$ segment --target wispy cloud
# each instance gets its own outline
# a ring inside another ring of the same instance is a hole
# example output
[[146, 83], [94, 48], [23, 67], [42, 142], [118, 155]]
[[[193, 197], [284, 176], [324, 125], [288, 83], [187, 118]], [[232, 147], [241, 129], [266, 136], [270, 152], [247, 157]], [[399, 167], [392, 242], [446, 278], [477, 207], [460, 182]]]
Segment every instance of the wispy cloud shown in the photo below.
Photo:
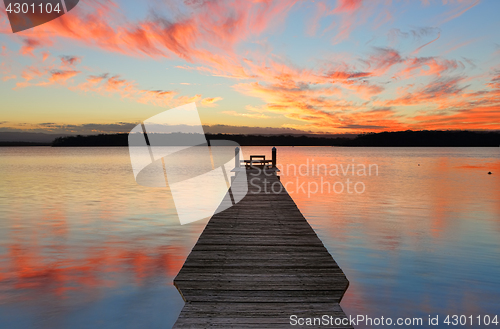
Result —
[[[268, 34], [284, 28], [289, 13], [296, 9], [296, 13], [305, 8], [305, 3], [294, 1], [187, 1], [177, 4], [154, 2], [153, 13], [134, 21], [125, 17], [117, 2], [92, 0], [77, 8], [72, 13], [32, 30], [18, 34], [21, 44], [19, 52], [36, 62], [17, 72], [2, 66], [3, 79], [16, 81], [17, 88], [32, 86], [64, 86], [74, 91], [95, 93], [105, 96], [115, 95], [128, 100], [161, 106], [174, 106], [183, 102], [196, 101], [200, 106], [213, 107], [221, 102], [223, 95], [181, 95], [178, 90], [157, 89], [145, 90], [135, 80], [116, 74], [99, 74], [81, 67], [82, 58], [78, 56], [61, 56], [57, 63], [45, 49], [59, 44], [60, 40], [70, 41], [109, 52], [144, 58], [176, 59], [176, 68], [229, 79], [238, 93], [256, 98], [263, 103], [252, 110], [237, 109], [223, 112], [227, 116], [263, 118], [282, 116], [290, 124], [318, 131], [400, 129], [419, 126], [419, 119], [436, 127], [441, 123], [447, 127], [445, 118], [463, 118], [463, 111], [476, 114], [479, 120], [496, 115], [494, 99], [499, 82], [494, 79], [482, 85], [483, 80], [470, 81], [470, 70], [477, 68], [472, 60], [462, 57], [448, 57], [446, 52], [431, 53], [445, 38], [444, 27], [385, 28], [382, 36], [389, 36], [387, 41], [377, 42], [355, 54], [336, 56], [337, 50], [326, 50], [320, 59], [313, 54], [307, 61], [295, 63], [285, 54], [267, 49], [261, 52], [255, 44], [263, 45]], [[340, 0], [335, 2], [319, 1], [314, 3], [315, 13], [307, 28], [307, 34], [325, 38], [329, 46], [345, 41], [360, 27], [382, 26], [396, 14], [393, 3], [356, 0]], [[447, 12], [436, 21], [444, 22], [465, 17], [480, 1], [429, 1], [421, 1], [421, 6], [446, 5]], [[464, 128], [480, 127], [493, 124], [469, 120], [464, 122]], [[425, 57], [417, 56], [423, 49], [430, 54]], [[418, 110], [409, 110], [419, 104]], [[454, 47], [446, 44], [448, 51]]]
[[434, 39], [420, 46], [412, 52], [412, 54], [416, 54], [423, 48], [436, 41], [440, 38], [440, 33], [438, 33], [438, 36]]
[[384, 104], [389, 106], [406, 105], [415, 105], [424, 103], [441, 104], [445, 103], [448, 98], [459, 96], [469, 85], [460, 85], [463, 79], [462, 77], [455, 77], [453, 78], [440, 78], [433, 81], [429, 84], [424, 86], [417, 90], [414, 90], [401, 97], [385, 102]]
[[[36, 86], [41, 87], [47, 87], [53, 85], [64, 86], [71, 90], [79, 92], [91, 92], [106, 96], [118, 95], [122, 98], [140, 103], [166, 107], [173, 107], [192, 102], [198, 102], [201, 107], [212, 107], [217, 106], [217, 102], [223, 99], [220, 97], [209, 97], [203, 98], [201, 94], [190, 96], [180, 95], [178, 91], [172, 90], [146, 90], [141, 88], [137, 82], [123, 78], [119, 75], [112, 75], [105, 73], [98, 75], [87, 75], [76, 67], [82, 62], [81, 57], [64, 55], [59, 57], [61, 63], [53, 62], [45, 64], [45, 61], [23, 68], [20, 77], [16, 83], [16, 88], [23, 88]], [[18, 79], [16, 75], [4, 75], [3, 80]], [[82, 77], [84, 82], [78, 82], [72, 78]]]
[[227, 115], [243, 117], [249, 118], [260, 119], [265, 119], [269, 118], [269, 116], [262, 113], [244, 113], [233, 111], [223, 111], [222, 113]]
[[[446, 13], [446, 15], [443, 20], [442, 23], [455, 19], [459, 17], [480, 3], [480, 0], [468, 0], [464, 1], [459, 1], [463, 3], [460, 7], [456, 8], [453, 9]], [[444, 0], [443, 3], [447, 3]]]

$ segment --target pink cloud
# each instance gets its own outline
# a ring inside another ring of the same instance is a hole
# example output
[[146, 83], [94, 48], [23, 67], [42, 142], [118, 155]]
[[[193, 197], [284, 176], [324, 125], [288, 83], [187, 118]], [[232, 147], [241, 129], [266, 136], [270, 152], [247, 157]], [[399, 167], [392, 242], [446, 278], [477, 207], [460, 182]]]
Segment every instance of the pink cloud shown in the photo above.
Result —
[[363, 0], [338, 0], [336, 8], [333, 11], [333, 13], [342, 13], [344, 12], [351, 13], [361, 8], [362, 4], [363, 4]]
[[438, 105], [448, 104], [448, 99], [451, 97], [456, 97], [461, 95], [467, 86], [461, 86], [460, 84], [463, 79], [459, 77], [453, 78], [443, 78], [437, 79], [426, 85], [416, 90], [409, 92], [402, 96], [385, 102], [382, 101], [378, 104], [386, 106], [399, 106], [403, 105], [406, 106], [426, 103], [430, 103], [440, 106]]
[[67, 67], [73, 67], [80, 63], [81, 61], [81, 57], [75, 56], [61, 56], [61, 58], [62, 66]]
[[440, 33], [438, 33], [438, 36], [434, 39], [426, 43], [421, 46], [420, 46], [412, 52], [412, 54], [416, 54], [423, 48], [432, 43], [436, 41], [440, 38]]
[[371, 71], [373, 75], [380, 76], [386, 73], [390, 69], [394, 66], [403, 62], [403, 59], [401, 55], [397, 50], [390, 48], [386, 48], [374, 47], [375, 51], [368, 59], [363, 61], [368, 65], [368, 70], [372, 70]]
[[[457, 8], [455, 8], [448, 12], [442, 22], [446, 22], [455, 19], [459, 17], [480, 3], [480, 0], [465, 0], [461, 1], [458, 1], [464, 4], [462, 5]], [[447, 3], [448, 2], [444, 0], [443, 3]]]
[[74, 70], [52, 70], [50, 73], [49, 82], [54, 83], [65, 83], [68, 79], [73, 77], [82, 72]]
[[[240, 51], [239, 46], [244, 41], [253, 41], [270, 29], [279, 29], [296, 1], [185, 1], [182, 10], [172, 12], [167, 20], [158, 9], [154, 15], [135, 22], [127, 20], [115, 2], [91, 0], [73, 10], [71, 18], [65, 16], [32, 30], [21, 33], [23, 42], [20, 53], [31, 56], [54, 44], [59, 39], [130, 56], [183, 59], [186, 63], [177, 68], [239, 80], [234, 89], [243, 94], [255, 97], [265, 103], [258, 107], [261, 112], [249, 112], [247, 117], [276, 113], [315, 129], [376, 129], [383, 127], [407, 127], [413, 123], [398, 114], [398, 108], [421, 103], [440, 111], [441, 116], [448, 115], [445, 109], [462, 107], [475, 111], [471, 104], [493, 107], [499, 81], [494, 79], [481, 91], [467, 90], [466, 78], [457, 75], [464, 72], [466, 60], [449, 59], [434, 56], [426, 57], [415, 57], [415, 53], [430, 44], [439, 40], [439, 30], [434, 28], [413, 29], [408, 32], [393, 31], [394, 42], [402, 38], [412, 38], [418, 42], [425, 37], [434, 38], [416, 49], [413, 54], [405, 54], [397, 44], [384, 47], [376, 47], [366, 58], [351, 58], [339, 63], [333, 61], [306, 67], [295, 65], [282, 56], [266, 52]], [[81, 82], [67, 86], [71, 89], [108, 95], [115, 95], [143, 103], [168, 106], [182, 102], [197, 101], [203, 106], [215, 106], [222, 97], [184, 96], [173, 90], [142, 90], [135, 81], [115, 75], [93, 75], [86, 78], [74, 68], [82, 61], [78, 56], [61, 57], [61, 65], [55, 64], [44, 67], [28, 67], [20, 74], [14, 74], [25, 80], [17, 86], [26, 86], [41, 78], [41, 83], [67, 84], [75, 79]], [[323, 33], [332, 32], [335, 43], [345, 39], [358, 24], [366, 23], [375, 14], [373, 1], [340, 0], [331, 8], [328, 2], [318, 2], [317, 16], [310, 29], [312, 35], [319, 26], [322, 19], [331, 19], [331, 24]], [[383, 99], [383, 92], [390, 89], [390, 83], [424, 76], [414, 88], [409, 81], [396, 96]], [[478, 3], [460, 2], [449, 15], [450, 19], [460, 16]], [[50, 62], [48, 53], [42, 53], [44, 62]], [[391, 16], [391, 7], [386, 4], [387, 17]], [[362, 102], [352, 101], [350, 96], [357, 96]], [[374, 106], [391, 110], [372, 110]]]
[[444, 59], [433, 57], [413, 57], [405, 60], [404, 63], [406, 67], [396, 73], [393, 77], [396, 78], [407, 78], [412, 75], [421, 76], [426, 76], [433, 75], [439, 77], [444, 74], [448, 74], [453, 72], [457, 70], [462, 70], [466, 68], [462, 61]]
[[[23, 44], [20, 50], [20, 53], [24, 55], [29, 55], [34, 56], [33, 52], [35, 49], [43, 47], [44, 45], [39, 39], [35, 38], [27, 38], [23, 39]], [[52, 44], [51, 41], [50, 44]]]

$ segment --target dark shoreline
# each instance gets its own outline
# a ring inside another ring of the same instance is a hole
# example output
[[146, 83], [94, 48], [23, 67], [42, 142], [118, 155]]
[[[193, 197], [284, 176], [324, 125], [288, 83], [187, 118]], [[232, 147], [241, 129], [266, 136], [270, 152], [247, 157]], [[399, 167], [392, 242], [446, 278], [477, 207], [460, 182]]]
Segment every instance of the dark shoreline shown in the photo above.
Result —
[[[224, 134], [204, 134], [207, 140], [231, 140], [242, 146], [352, 146], [366, 147], [370, 146], [379, 147], [498, 147], [500, 143], [500, 132], [451, 131], [401, 131], [399, 132], [389, 132], [361, 134], [354, 138], [338, 137], [333, 138], [309, 136], [285, 135], [246, 135]], [[129, 146], [129, 134], [113, 134], [103, 135], [76, 136], [58, 137], [52, 143], [52, 147], [97, 146]], [[176, 140], [189, 140], [192, 134], [175, 133]], [[138, 134], [137, 138], [143, 138], [143, 134]]]
[[46, 143], [26, 142], [1, 142], [0, 140], [0, 147], [34, 147], [49, 146], [53, 145], [50, 143]]
[[[242, 146], [321, 146], [348, 147], [496, 147], [500, 146], [500, 132], [452, 131], [402, 131], [398, 132], [388, 132], [361, 134], [355, 137], [331, 137], [308, 135], [247, 135], [225, 134], [205, 134], [206, 140], [231, 140]], [[0, 141], [0, 147], [24, 147], [28, 146], [37, 147], [41, 146], [64, 147], [128, 147], [130, 138], [135, 137], [125, 133], [115, 134], [64, 136], [56, 138], [52, 143], [44, 142], [20, 141]], [[191, 134], [175, 133], [176, 140], [189, 140], [194, 136]], [[137, 138], [143, 138], [143, 134], [137, 134]]]

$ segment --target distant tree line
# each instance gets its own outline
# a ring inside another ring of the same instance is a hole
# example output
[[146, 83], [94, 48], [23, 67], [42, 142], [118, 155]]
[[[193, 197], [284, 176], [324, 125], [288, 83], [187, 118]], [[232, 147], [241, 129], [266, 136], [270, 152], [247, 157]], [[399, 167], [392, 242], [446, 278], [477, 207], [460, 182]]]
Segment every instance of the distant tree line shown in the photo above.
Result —
[[348, 143], [348, 146], [436, 146], [449, 147], [485, 146], [496, 147], [500, 146], [500, 132], [487, 132], [465, 131], [432, 131], [428, 130], [418, 131], [410, 131], [372, 133], [359, 135]]
[[[205, 134], [207, 140], [231, 140], [243, 146], [385, 146], [389, 147], [400, 146], [439, 146], [443, 147], [450, 146], [456, 147], [461, 146], [500, 146], [500, 132], [453, 131], [409, 131], [373, 133], [361, 134], [354, 138], [335, 137], [335, 138], [293, 135], [247, 135], [225, 134]], [[129, 134], [101, 134], [84, 136], [80, 135], [56, 138], [52, 143], [53, 147], [96, 146], [129, 146]], [[188, 141], [199, 139], [195, 134], [188, 134], [179, 133], [173, 134], [176, 145], [183, 146], [183, 141]], [[143, 139], [143, 134], [138, 134], [131, 137], [135, 142], [137, 138]], [[192, 145], [189, 141], [185, 145]]]
[[128, 146], [128, 134], [124, 133], [120, 134], [110, 134], [88, 135], [81, 135], [61, 137], [56, 138], [52, 143], [52, 146], [57, 147], [67, 146], [70, 147], [86, 146], [90, 147], [97, 146]]
[[48, 146], [52, 145], [50, 143], [36, 142], [32, 142], [6, 141], [0, 141], [0, 147], [9, 147], [30, 146]]
[[235, 142], [242, 146], [338, 146], [347, 145], [348, 140], [349, 142], [353, 138], [343, 138], [339, 137], [335, 138], [293, 135], [247, 135], [225, 134], [206, 134], [207, 140], [230, 140]]

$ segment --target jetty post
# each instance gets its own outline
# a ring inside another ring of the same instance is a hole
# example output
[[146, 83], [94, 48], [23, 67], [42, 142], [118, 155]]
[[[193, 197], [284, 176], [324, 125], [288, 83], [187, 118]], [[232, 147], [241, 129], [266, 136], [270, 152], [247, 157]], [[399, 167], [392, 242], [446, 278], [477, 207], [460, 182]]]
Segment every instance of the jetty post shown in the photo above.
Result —
[[276, 147], [273, 147], [272, 150], [272, 167], [275, 168], [276, 168], [277, 161], [277, 157], [276, 152], [277, 152]]
[[235, 149], [235, 169], [240, 167], [240, 149], [241, 148], [237, 147]]

